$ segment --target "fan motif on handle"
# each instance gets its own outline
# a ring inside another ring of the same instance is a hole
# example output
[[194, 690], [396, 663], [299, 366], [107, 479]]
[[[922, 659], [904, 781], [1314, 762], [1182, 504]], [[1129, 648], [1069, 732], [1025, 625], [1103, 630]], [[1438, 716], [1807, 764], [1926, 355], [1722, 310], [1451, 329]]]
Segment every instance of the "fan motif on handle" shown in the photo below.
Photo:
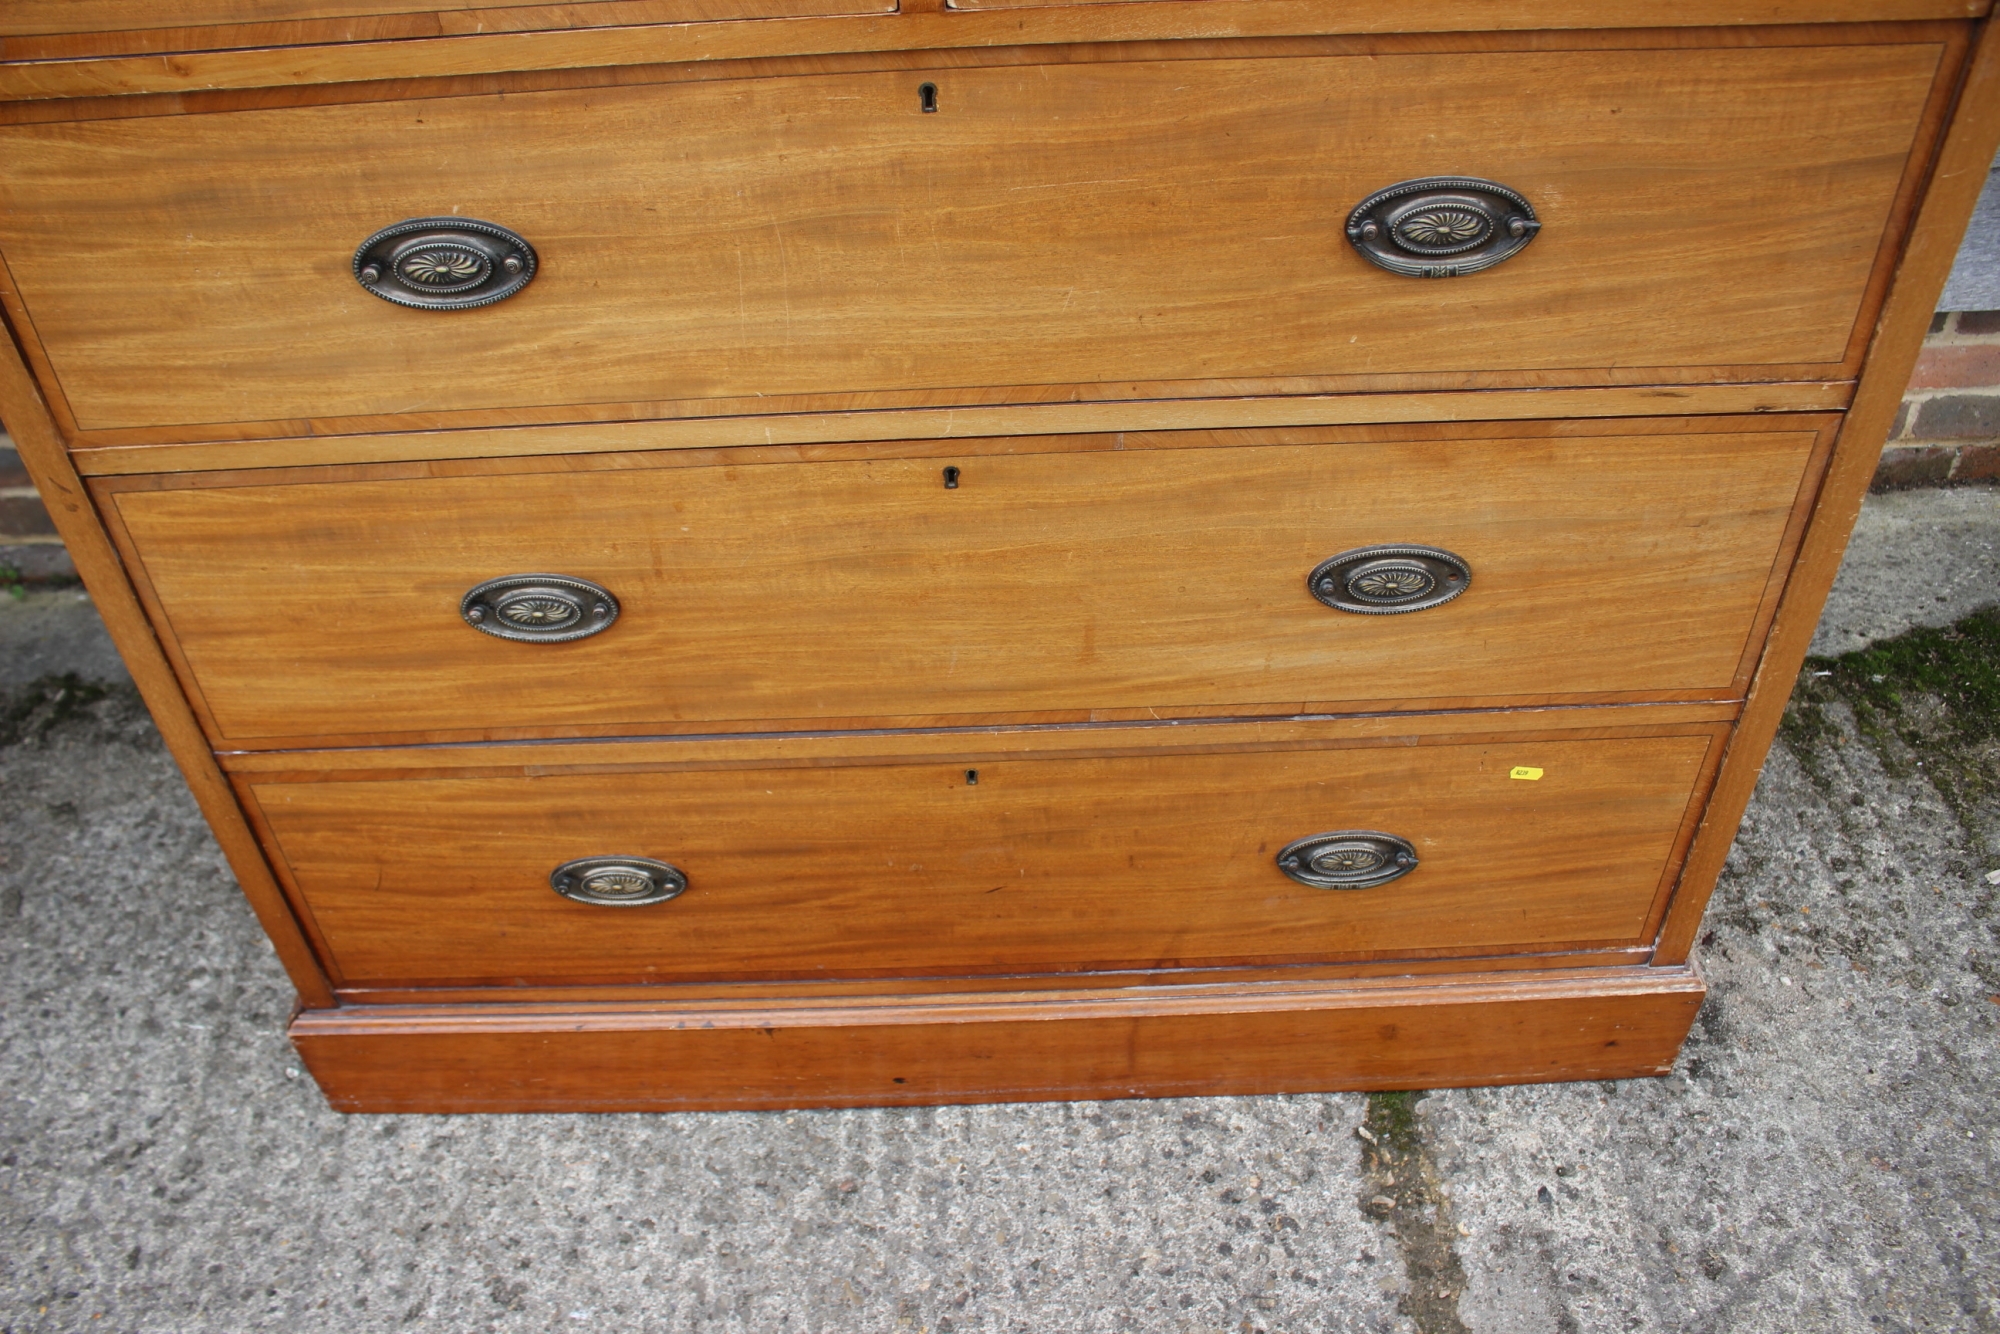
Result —
[[1433, 252], [1455, 249], [1482, 240], [1491, 228], [1491, 220], [1477, 211], [1455, 208], [1438, 208], [1418, 211], [1400, 221], [1396, 228], [1399, 238], [1412, 248]]
[[1424, 571], [1413, 566], [1398, 566], [1363, 571], [1350, 582], [1349, 591], [1356, 596], [1382, 601], [1390, 601], [1419, 596], [1429, 592], [1435, 585], [1435, 580]]
[[656, 887], [649, 877], [631, 871], [613, 871], [590, 876], [584, 881], [584, 889], [591, 894], [605, 898], [631, 898], [652, 893]]
[[438, 286], [462, 282], [481, 275], [486, 266], [480, 258], [462, 250], [426, 250], [407, 257], [401, 265], [401, 273], [408, 280], [430, 286]]
[[1500, 183], [1471, 177], [1428, 177], [1403, 181], [1369, 195], [1348, 214], [1345, 231], [1349, 241], [1369, 263], [1406, 277], [1449, 278], [1476, 274], [1509, 258], [1531, 242], [1542, 226], [1529, 199]]
[[572, 603], [554, 597], [526, 597], [510, 601], [500, 607], [500, 614], [516, 625], [535, 628], [553, 628], [575, 620], [580, 614], [580, 608]]
[[1382, 853], [1363, 847], [1349, 846], [1336, 846], [1313, 855], [1309, 860], [1314, 870], [1330, 874], [1364, 872], [1381, 865], [1386, 859]]

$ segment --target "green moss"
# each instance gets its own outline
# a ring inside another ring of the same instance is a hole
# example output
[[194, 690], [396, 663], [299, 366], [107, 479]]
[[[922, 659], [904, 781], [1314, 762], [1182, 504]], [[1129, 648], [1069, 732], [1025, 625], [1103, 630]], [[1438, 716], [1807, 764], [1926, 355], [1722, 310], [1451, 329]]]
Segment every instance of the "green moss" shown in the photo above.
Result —
[[1927, 694], [1942, 702], [1952, 730], [1961, 742], [1974, 743], [2000, 737], [2000, 608], [1983, 610], [1943, 629], [1920, 629], [1828, 662], [1814, 662], [1822, 671], [1830, 667], [1842, 693], [1890, 718], [1905, 713], [1910, 695]]
[[1809, 779], [1822, 789], [1830, 788], [1832, 780], [1820, 758], [1827, 748], [1837, 743], [1840, 728], [1827, 716], [1827, 706], [1841, 697], [1831, 683], [1833, 673], [1822, 660], [1810, 660], [1800, 674], [1793, 693], [1780, 720], [1780, 736], [1800, 762]]
[[1420, 1147], [1420, 1136], [1416, 1116], [1416, 1102], [1425, 1095], [1423, 1091], [1390, 1091], [1369, 1094], [1365, 1125], [1381, 1146], [1390, 1150], [1398, 1157], [1416, 1152]]
[[73, 673], [41, 677], [0, 702], [0, 747], [43, 737], [53, 728], [76, 716], [111, 692], [106, 686], [84, 681]]
[[1905, 777], [1916, 764], [1963, 817], [2000, 788], [2000, 769], [1994, 743], [2000, 740], [2000, 609], [1986, 609], [1941, 629], [1921, 628], [1835, 659], [1809, 659], [1782, 724], [1783, 735], [1811, 774], [1815, 755], [1834, 728], [1824, 715], [1824, 706], [1836, 699], [1845, 700], [1853, 710], [1857, 726], [1891, 773]]

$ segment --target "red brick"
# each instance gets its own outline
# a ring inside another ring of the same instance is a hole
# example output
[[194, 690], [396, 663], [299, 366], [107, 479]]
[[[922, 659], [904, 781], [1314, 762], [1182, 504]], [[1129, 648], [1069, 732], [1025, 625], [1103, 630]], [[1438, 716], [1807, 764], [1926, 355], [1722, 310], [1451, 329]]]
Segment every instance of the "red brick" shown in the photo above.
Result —
[[1927, 345], [1920, 354], [1910, 386], [1912, 390], [1956, 389], [2000, 386], [2000, 342], [1984, 344], [1960, 345]]
[[1960, 312], [1956, 332], [1965, 335], [1979, 335], [2000, 334], [2000, 311]]
[[1953, 482], [1986, 481], [2000, 480], [2000, 445], [1970, 445], [1958, 450], [1958, 463], [1952, 475]]
[[1953, 462], [1958, 451], [1948, 447], [1885, 448], [1870, 489], [1878, 492], [1944, 485], [1951, 476]]

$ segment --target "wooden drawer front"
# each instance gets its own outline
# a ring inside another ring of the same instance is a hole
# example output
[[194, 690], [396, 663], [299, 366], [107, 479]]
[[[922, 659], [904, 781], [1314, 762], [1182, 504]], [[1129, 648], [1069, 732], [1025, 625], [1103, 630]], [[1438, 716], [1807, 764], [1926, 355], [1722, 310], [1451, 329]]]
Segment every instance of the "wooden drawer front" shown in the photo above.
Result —
[[[1721, 699], [1736, 691], [1818, 436], [1799, 429], [1698, 434], [1260, 446], [616, 470], [115, 491], [109, 496], [219, 740], [619, 729], [737, 720], [931, 719], [1050, 711], [1388, 706], [1422, 700], [1545, 701], [1604, 691]], [[1423, 543], [1461, 556], [1473, 571], [1468, 593], [1432, 609], [1386, 617], [1333, 610], [1308, 594], [1307, 573], [1350, 548]], [[623, 606], [608, 631], [569, 643], [512, 643], [475, 631], [459, 618], [460, 596], [484, 580], [519, 573], [565, 574], [603, 584]], [[942, 485], [943, 466], [960, 468], [958, 488]]]
[[[879, 404], [950, 388], [1169, 383], [1227, 393], [1274, 378], [1422, 374], [1513, 383], [1637, 381], [1662, 373], [1771, 378], [1779, 367], [1840, 368], [1945, 46], [1934, 40], [1901, 44], [1185, 60], [833, 74], [13, 126], [0, 131], [0, 249], [78, 425], [85, 429], [259, 421], [291, 434], [298, 419], [871, 392]], [[1483, 175], [1525, 194], [1546, 225], [1526, 251], [1488, 272], [1442, 282], [1372, 268], [1344, 239], [1344, 218], [1365, 196], [1399, 181], [1443, 174]], [[454, 213], [517, 229], [539, 250], [541, 270], [521, 294], [477, 311], [409, 311], [368, 294], [349, 269], [359, 242], [400, 219]], [[920, 111], [920, 83], [938, 86], [938, 113]]]
[[[979, 763], [971, 786], [963, 763], [331, 781], [250, 781], [246, 787], [344, 984], [512, 983], [977, 973], [1382, 957], [1424, 952], [1490, 953], [1641, 943], [1661, 897], [1672, 854], [1718, 728], [1696, 734], [1603, 740], [1494, 739], [1486, 742], [1259, 753], [1011, 760]], [[1347, 829], [1383, 830], [1415, 844], [1421, 865], [1402, 879], [1364, 891], [1307, 888], [1278, 871], [1273, 858], [1294, 838]], [[648, 856], [680, 868], [690, 885], [679, 898], [645, 907], [588, 906], [556, 895], [547, 878], [564, 861], [592, 856]], [[1542, 770], [1535, 782], [1508, 777], [1519, 765]]]

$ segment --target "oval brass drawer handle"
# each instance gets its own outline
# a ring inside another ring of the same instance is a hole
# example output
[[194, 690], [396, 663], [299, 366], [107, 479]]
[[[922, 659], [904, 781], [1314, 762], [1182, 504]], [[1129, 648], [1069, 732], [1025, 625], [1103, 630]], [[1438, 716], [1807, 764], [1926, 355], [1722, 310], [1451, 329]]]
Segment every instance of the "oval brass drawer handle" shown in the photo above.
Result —
[[1346, 229], [1349, 241], [1369, 262], [1400, 275], [1431, 278], [1464, 276], [1495, 266], [1526, 247], [1542, 227], [1524, 196], [1498, 183], [1473, 178], [1437, 177], [1404, 181], [1368, 196], [1350, 213]]
[[1415, 847], [1402, 837], [1377, 831], [1351, 830], [1319, 834], [1295, 840], [1277, 854], [1277, 866], [1293, 880], [1312, 887], [1330, 889], [1364, 889], [1388, 883], [1413, 871], [1419, 863]]
[[1388, 615], [1419, 611], [1449, 602], [1470, 588], [1471, 572], [1467, 562], [1451, 552], [1434, 547], [1410, 545], [1380, 545], [1346, 551], [1317, 565], [1308, 576], [1308, 589], [1317, 600], [1330, 607], [1357, 614]]
[[365, 289], [389, 302], [419, 309], [452, 310], [486, 306], [517, 293], [533, 279], [538, 264], [535, 251], [522, 236], [496, 224], [453, 216], [409, 219], [375, 233], [360, 245], [353, 258], [354, 276]]
[[602, 632], [616, 620], [620, 609], [616, 598], [605, 588], [587, 580], [560, 575], [522, 574], [488, 580], [472, 588], [461, 598], [460, 613], [465, 621], [480, 631], [503, 639], [525, 642], [568, 642]]
[[558, 894], [578, 902], [609, 906], [641, 906], [665, 901], [683, 894], [688, 887], [687, 876], [676, 867], [654, 859], [634, 857], [595, 857], [573, 860], [556, 868], [550, 875], [551, 886]]

